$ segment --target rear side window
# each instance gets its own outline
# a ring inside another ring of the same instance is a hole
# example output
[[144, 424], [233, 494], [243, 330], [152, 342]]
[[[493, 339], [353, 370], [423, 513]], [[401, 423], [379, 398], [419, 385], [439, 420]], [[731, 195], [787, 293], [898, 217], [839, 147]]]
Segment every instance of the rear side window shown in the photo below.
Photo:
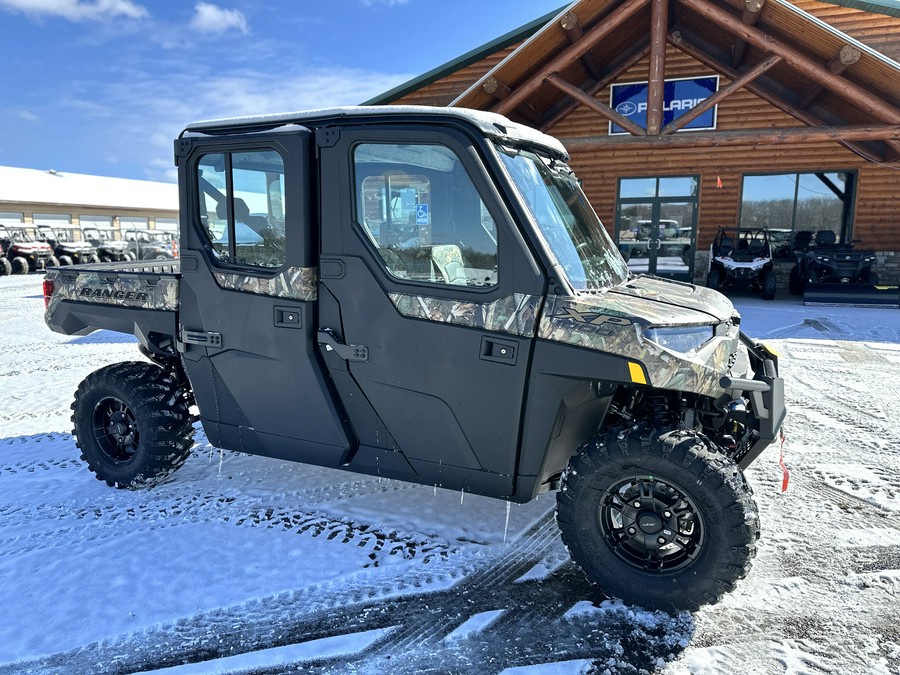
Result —
[[207, 154], [201, 157], [198, 166], [199, 205], [199, 218], [214, 255], [222, 262], [243, 266], [275, 268], [285, 265], [285, 196], [284, 163], [280, 154], [272, 149], [255, 151]]
[[355, 147], [353, 157], [355, 177], [356, 223], [362, 234], [377, 251], [387, 272], [398, 279], [435, 284], [488, 287], [497, 284], [498, 244], [494, 221], [465, 168], [453, 151], [442, 145], [364, 143]]

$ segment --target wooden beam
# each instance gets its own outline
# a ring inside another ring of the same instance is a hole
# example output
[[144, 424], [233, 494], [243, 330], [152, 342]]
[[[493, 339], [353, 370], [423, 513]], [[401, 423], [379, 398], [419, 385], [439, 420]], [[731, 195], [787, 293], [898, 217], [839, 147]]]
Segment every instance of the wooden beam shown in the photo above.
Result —
[[[578, 42], [583, 36], [583, 29], [576, 13], [572, 11], [564, 13], [560, 20], [560, 24], [572, 44]], [[591, 77], [595, 81], [602, 78], [601, 70], [595, 58], [591, 52], [587, 51], [581, 56], [581, 60]]]
[[900, 138], [900, 124], [890, 125], [852, 125], [833, 127], [802, 127], [751, 129], [730, 131], [700, 132], [662, 136], [600, 136], [580, 138], [559, 138], [568, 149], [595, 149], [617, 147], [664, 148], [668, 147], [695, 148], [738, 146], [767, 146], [801, 142], [818, 142], [844, 140], [849, 141], [881, 141]]
[[[745, 0], [745, 8], [742, 14], [741, 21], [748, 26], [755, 26], [758, 20], [761, 11], [765, 4], [765, 0]], [[742, 38], [738, 37], [733, 44], [731, 60], [731, 67], [737, 69], [743, 63], [746, 51], [747, 43]]]
[[663, 119], [665, 76], [666, 37], [668, 30], [669, 0], [651, 0], [650, 39], [650, 62], [649, 66], [646, 123], [647, 135], [659, 135]]
[[603, 20], [584, 34], [578, 42], [565, 49], [554, 58], [547, 62], [535, 73], [512, 91], [510, 95], [495, 105], [492, 110], [499, 113], [504, 114], [515, 109], [533, 93], [541, 87], [547, 76], [565, 68], [599, 42], [619, 28], [626, 20], [645, 6], [649, 0], [626, 0]]
[[[696, 60], [713, 70], [733, 80], [739, 78], [740, 74], [685, 39], [679, 31], [673, 31], [669, 37], [671, 44]], [[745, 85], [746, 89], [788, 115], [809, 126], [815, 127], [823, 125], [823, 121], [804, 110], [798, 108], [754, 82], [750, 82]], [[839, 143], [848, 149], [869, 161], [876, 162], [884, 162], [885, 158], [874, 153], [868, 148], [853, 142], [840, 140]]]
[[772, 55], [735, 79], [727, 86], [714, 93], [700, 104], [680, 116], [669, 124], [660, 132], [663, 136], [674, 132], [683, 127], [716, 105], [722, 100], [752, 81], [782, 61], [781, 56]]
[[[616, 63], [611, 64], [611, 70], [601, 79], [585, 90], [588, 95], [592, 97], [598, 92], [617, 80], [624, 73], [645, 57], [649, 51], [649, 45], [644, 45], [633, 52], [625, 55]], [[546, 120], [540, 129], [546, 132], [575, 110], [581, 105], [576, 99], [564, 106], [556, 113]]]
[[[512, 91], [502, 82], [493, 76], [489, 76], [482, 84], [482, 88], [484, 92], [489, 94], [500, 100], [504, 100]], [[530, 104], [524, 103], [516, 108], [516, 112], [526, 119], [534, 126], [539, 127], [544, 123], [543, 116]]]
[[820, 84], [880, 120], [891, 124], [900, 123], [900, 111], [890, 103], [848, 80], [834, 74], [798, 50], [755, 28], [746, 25], [726, 11], [706, 0], [680, 0], [684, 5], [697, 12], [704, 18], [735, 34], [764, 51], [778, 54], [800, 74]]
[[556, 74], [550, 74], [545, 81], [559, 89], [609, 120], [611, 120], [635, 136], [643, 136], [647, 134], [646, 130], [626, 117], [618, 113], [610, 107], [594, 98], [578, 87], [564, 80]]
[[[859, 60], [861, 53], [858, 49], [849, 45], [845, 45], [835, 57], [826, 65], [830, 72], [839, 75]], [[811, 83], [800, 97], [797, 104], [799, 108], [806, 109], [823, 90], [824, 88], [821, 84], [815, 83]]]

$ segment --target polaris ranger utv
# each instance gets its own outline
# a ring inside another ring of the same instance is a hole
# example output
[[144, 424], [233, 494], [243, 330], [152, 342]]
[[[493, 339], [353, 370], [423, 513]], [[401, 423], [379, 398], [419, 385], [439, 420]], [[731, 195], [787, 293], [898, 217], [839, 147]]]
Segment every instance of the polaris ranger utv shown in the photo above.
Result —
[[97, 249], [87, 240], [76, 241], [73, 228], [54, 228], [48, 225], [38, 225], [38, 238], [53, 248], [53, 254], [60, 266], [70, 266], [74, 264], [94, 263], [101, 262], [97, 254]]
[[115, 239], [113, 230], [109, 228], [105, 228], [101, 229], [92, 225], [82, 226], [82, 233], [85, 240], [89, 242], [96, 250], [96, 254], [101, 262], [121, 262], [135, 259], [128, 250], [128, 244], [124, 241]]
[[25, 227], [7, 226], [0, 224], [0, 247], [4, 249], [4, 254], [9, 260], [11, 274], [25, 274], [35, 271], [42, 271], [48, 268], [57, 266], [60, 262], [54, 257], [52, 247], [44, 242], [35, 240]]
[[101, 328], [135, 334], [148, 360], [109, 365], [86, 377], [75, 392], [73, 427], [83, 459], [98, 478], [121, 489], [157, 482], [187, 460], [196, 414], [210, 442], [218, 447], [466, 491], [521, 503], [558, 488], [558, 525], [574, 559], [606, 593], [653, 608], [682, 609], [716, 601], [748, 571], [759, 531], [757, 510], [742, 472], [778, 435], [785, 413], [777, 355], [739, 330], [740, 317], [724, 295], [694, 285], [632, 275], [581, 190], [559, 141], [497, 115], [452, 108], [372, 106], [195, 123], [174, 142], [180, 183], [181, 259], [55, 270], [45, 279], [46, 321], [54, 331], [79, 335]]

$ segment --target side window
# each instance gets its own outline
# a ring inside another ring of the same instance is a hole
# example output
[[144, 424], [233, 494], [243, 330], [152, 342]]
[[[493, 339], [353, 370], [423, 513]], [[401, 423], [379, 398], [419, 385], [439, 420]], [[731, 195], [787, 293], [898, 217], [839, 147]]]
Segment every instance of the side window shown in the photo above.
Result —
[[280, 154], [273, 150], [207, 154], [200, 158], [198, 167], [199, 205], [200, 219], [214, 254], [221, 261], [238, 265], [271, 268], [282, 267], [285, 262], [285, 195], [284, 164]]
[[498, 245], [496, 229], [493, 219], [461, 162], [451, 149], [438, 145], [380, 144], [369, 143], [356, 146], [353, 156], [356, 187], [356, 224], [378, 252], [387, 271], [396, 278], [428, 283], [487, 287], [497, 284]]

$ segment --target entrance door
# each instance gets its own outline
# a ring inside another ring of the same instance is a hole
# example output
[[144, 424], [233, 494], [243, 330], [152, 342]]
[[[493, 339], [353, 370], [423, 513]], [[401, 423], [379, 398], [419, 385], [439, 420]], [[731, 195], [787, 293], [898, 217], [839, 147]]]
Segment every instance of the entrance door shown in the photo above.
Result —
[[616, 241], [631, 270], [639, 274], [645, 273], [687, 281], [692, 281], [695, 254], [697, 207], [697, 177], [661, 177], [653, 178], [620, 179], [616, 224]]
[[470, 141], [459, 132], [412, 127], [402, 131], [342, 129], [338, 143], [321, 149], [323, 183], [330, 192], [322, 196], [322, 264], [319, 321], [323, 354], [360, 444], [349, 464], [363, 470], [499, 496], [513, 493], [525, 384], [544, 281], [521, 240], [512, 235], [506, 212]]

